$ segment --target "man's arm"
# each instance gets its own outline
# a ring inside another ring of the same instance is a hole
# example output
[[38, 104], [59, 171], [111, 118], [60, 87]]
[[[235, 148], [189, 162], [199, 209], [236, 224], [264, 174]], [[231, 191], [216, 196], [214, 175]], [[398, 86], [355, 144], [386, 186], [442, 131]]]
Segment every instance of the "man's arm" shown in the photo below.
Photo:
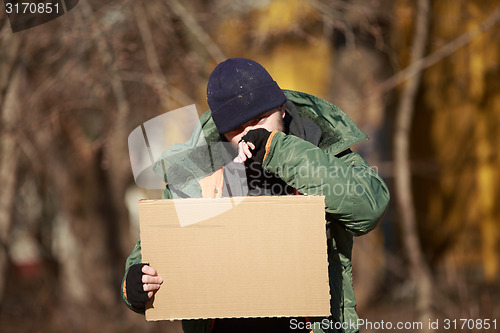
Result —
[[155, 269], [147, 264], [141, 263], [140, 245], [140, 239], [126, 262], [126, 271], [122, 281], [122, 285], [121, 292], [123, 300], [128, 307], [134, 311], [139, 313], [144, 314], [146, 302], [152, 297], [155, 291], [159, 289], [163, 281], [158, 275]]
[[[122, 299], [129, 308], [138, 313], [144, 313], [144, 308], [141, 303], [152, 297], [154, 291], [158, 289], [163, 282], [161, 278], [157, 276], [157, 273], [155, 269], [147, 265], [142, 265], [141, 240], [139, 239], [126, 261], [125, 268], [125, 273], [122, 280], [121, 291]], [[172, 196], [167, 186], [166, 186], [162, 193], [162, 198], [171, 198]], [[133, 275], [129, 275], [132, 266], [140, 267], [139, 275], [135, 269]], [[142, 292], [147, 293], [147, 299], [141, 295], [137, 296], [138, 293], [141, 293], [141, 285], [142, 287]], [[129, 284], [134, 284], [134, 288], [139, 289], [131, 292], [131, 285], [127, 286], [127, 280]], [[131, 297], [136, 299], [131, 299]]]
[[319, 195], [325, 195], [325, 203], [326, 213], [333, 215], [337, 221], [343, 224], [348, 231], [357, 236], [364, 234], [374, 229], [380, 219], [386, 211], [390, 196], [386, 184], [359, 154], [351, 152], [339, 158], [322, 150], [313, 144], [292, 135], [287, 135], [281, 132], [273, 132], [267, 142], [263, 165], [264, 170], [277, 175], [288, 184], [304, 194]]
[[136, 312], [140, 313], [144, 313], [144, 309], [139, 309], [133, 306], [132, 305], [127, 294], [127, 278], [130, 268], [134, 265], [141, 264], [142, 262], [141, 247], [141, 243], [140, 239], [139, 239], [131, 253], [128, 257], [126, 261], [125, 268], [125, 273], [122, 280], [121, 291], [122, 298], [126, 305], [131, 309]]

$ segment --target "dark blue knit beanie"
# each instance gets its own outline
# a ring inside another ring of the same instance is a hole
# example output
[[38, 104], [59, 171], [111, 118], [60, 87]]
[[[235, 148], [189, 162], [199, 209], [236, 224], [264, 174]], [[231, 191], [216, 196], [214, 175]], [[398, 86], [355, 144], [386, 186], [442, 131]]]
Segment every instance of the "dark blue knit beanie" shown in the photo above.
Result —
[[214, 69], [209, 78], [207, 89], [207, 100], [212, 113], [212, 117], [219, 133], [225, 133], [237, 128], [256, 117], [285, 103], [287, 99], [280, 88], [263, 66], [252, 60], [241, 58], [231, 58], [222, 62]]

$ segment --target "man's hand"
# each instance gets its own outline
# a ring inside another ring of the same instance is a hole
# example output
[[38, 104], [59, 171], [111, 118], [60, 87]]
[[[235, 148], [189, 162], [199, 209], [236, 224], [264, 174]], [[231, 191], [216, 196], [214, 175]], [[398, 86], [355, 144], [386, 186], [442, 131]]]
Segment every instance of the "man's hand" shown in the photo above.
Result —
[[127, 274], [126, 281], [126, 296], [128, 300], [134, 308], [141, 310], [145, 308], [145, 304], [153, 295], [155, 291], [159, 289], [163, 281], [157, 274], [156, 270], [149, 265], [141, 263], [142, 264], [136, 264], [131, 266]]
[[233, 161], [236, 163], [243, 163], [248, 159], [252, 158], [252, 155], [251, 150], [255, 149], [254, 143], [250, 142], [245, 142], [242, 138], [238, 144], [238, 155]]
[[269, 137], [271, 133], [263, 128], [257, 128], [249, 131], [244, 135], [238, 145], [238, 156], [234, 160], [234, 162], [239, 163], [244, 163], [248, 159], [253, 158], [254, 161], [262, 165], [264, 159], [265, 151], [265, 146]]

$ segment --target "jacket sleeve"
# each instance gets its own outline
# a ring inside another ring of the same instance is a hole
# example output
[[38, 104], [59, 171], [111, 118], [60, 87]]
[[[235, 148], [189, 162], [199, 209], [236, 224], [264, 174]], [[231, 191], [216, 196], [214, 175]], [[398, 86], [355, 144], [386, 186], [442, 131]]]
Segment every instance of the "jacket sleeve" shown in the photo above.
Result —
[[125, 269], [125, 273], [122, 280], [121, 291], [122, 298], [126, 305], [132, 310], [138, 313], [144, 314], [144, 310], [139, 310], [134, 308], [130, 303], [127, 298], [126, 291], [126, 278], [129, 270], [132, 265], [137, 264], [142, 262], [141, 247], [141, 240], [139, 239], [136, 244], [133, 250], [126, 260]]
[[266, 146], [266, 153], [263, 164], [265, 170], [275, 174], [295, 189], [304, 194], [325, 196], [325, 210], [334, 220], [341, 224], [351, 233], [356, 236], [362, 235], [374, 229], [385, 212], [390, 198], [389, 192], [384, 182], [359, 154], [351, 152], [339, 158], [298, 137], [280, 132], [273, 132]]
[[[131, 266], [135, 264], [142, 263], [141, 244], [141, 240], [139, 239], [131, 253], [128, 257], [126, 261], [125, 268], [125, 273], [122, 280], [121, 288], [121, 292], [122, 298], [126, 305], [132, 310], [136, 312], [144, 314], [144, 311], [138, 310], [132, 307], [130, 303], [127, 298], [126, 291], [126, 278], [129, 270]], [[171, 198], [172, 196], [168, 186], [166, 186], [162, 193], [162, 199]]]

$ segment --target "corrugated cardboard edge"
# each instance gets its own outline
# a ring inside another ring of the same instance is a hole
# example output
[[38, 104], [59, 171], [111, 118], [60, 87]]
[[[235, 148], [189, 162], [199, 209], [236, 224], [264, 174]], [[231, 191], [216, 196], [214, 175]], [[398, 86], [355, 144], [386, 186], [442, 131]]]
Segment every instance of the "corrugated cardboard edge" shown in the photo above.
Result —
[[[328, 312], [314, 313], [308, 313], [307, 316], [312, 317], [328, 317], [331, 315], [330, 302], [331, 297], [328, 276], [328, 260], [326, 231], [324, 235], [325, 253], [324, 257], [325, 259], [326, 281], [324, 282], [328, 287]], [[174, 316], [169, 318], [156, 318], [148, 314], [152, 313], [148, 310], [153, 306], [154, 301], [154, 297], [147, 303], [146, 318], [149, 321], [165, 320], [204, 319], [212, 319], [215, 317], [209, 317], [199, 316], [186, 318]], [[237, 202], [241, 202], [242, 199], [251, 198], [248, 200], [261, 200], [258, 198], [262, 198], [263, 202], [269, 202], [276, 199], [284, 197], [290, 198], [305, 197], [313, 198], [318, 197], [322, 198], [323, 206], [324, 204], [324, 196], [264, 196], [266, 197], [225, 198], [230, 200], [236, 199]], [[304, 313], [298, 313], [294, 314], [288, 313], [285, 315], [259, 316], [227, 316], [223, 318], [283, 318], [304, 317]], [[165, 199], [161, 200], [140, 200], [139, 207], [146, 205], [164, 204], [165, 200], [173, 201], [174, 200], [187, 200], [185, 199]], [[208, 202], [211, 200], [219, 200], [221, 199], [203, 198], [192, 198], [190, 202]], [[147, 263], [147, 258], [143, 257], [143, 261]], [[323, 215], [322, 221], [326, 222]]]

